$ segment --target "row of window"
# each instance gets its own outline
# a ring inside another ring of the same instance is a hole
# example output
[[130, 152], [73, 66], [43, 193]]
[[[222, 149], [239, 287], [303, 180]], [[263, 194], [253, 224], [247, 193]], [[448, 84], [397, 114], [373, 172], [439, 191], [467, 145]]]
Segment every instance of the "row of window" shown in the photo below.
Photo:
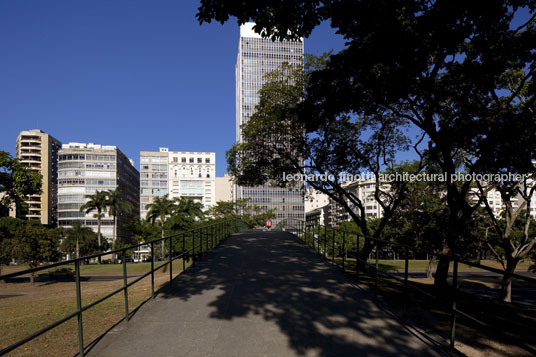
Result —
[[104, 169], [115, 169], [116, 167], [115, 163], [93, 162], [88, 162], [84, 163], [80, 162], [64, 162], [59, 164], [59, 168], [62, 169], [75, 168]]
[[[79, 222], [84, 225], [91, 226], [97, 226], [98, 224], [97, 220], [59, 220], [58, 224], [60, 225], [58, 226], [72, 226], [74, 223]], [[108, 220], [104, 219], [102, 220], [101, 221], [101, 225], [104, 226], [111, 226], [115, 225], [113, 220]]]
[[252, 199], [251, 197], [249, 202], [256, 203], [289, 203], [293, 202], [298, 203], [303, 203], [304, 201], [305, 200], [301, 197], [293, 198], [292, 197], [288, 198], [280, 198], [260, 197], [253, 197]]
[[79, 160], [100, 161], [115, 161], [117, 156], [113, 155], [108, 155], [86, 154], [65, 154], [63, 155], [59, 155], [58, 157], [59, 161], [74, 160]]
[[249, 196], [261, 196], [259, 195], [266, 196], [302, 196], [305, 194], [301, 191], [297, 190], [287, 190], [275, 189], [271, 190], [259, 189], [244, 189], [244, 195]]
[[140, 173], [140, 178], [143, 179], [147, 178], [148, 179], [150, 177], [154, 179], [167, 179], [168, 177], [167, 171], [166, 173], [153, 173], [152, 172], [151, 177], [149, 173], [142, 173], [144, 172]]
[[59, 185], [70, 185], [86, 185], [84, 184], [91, 185], [96, 185], [115, 186], [116, 184], [116, 180], [105, 180], [85, 179], [59, 179], [58, 182]]
[[81, 176], [98, 177], [113, 177], [115, 176], [115, 172], [109, 171], [92, 171], [72, 170], [68, 170], [66, 171], [59, 171], [58, 176], [61, 177], [77, 177]]
[[168, 194], [168, 189], [153, 189], [143, 188], [139, 191], [141, 191], [141, 194], [147, 194], [160, 195]]

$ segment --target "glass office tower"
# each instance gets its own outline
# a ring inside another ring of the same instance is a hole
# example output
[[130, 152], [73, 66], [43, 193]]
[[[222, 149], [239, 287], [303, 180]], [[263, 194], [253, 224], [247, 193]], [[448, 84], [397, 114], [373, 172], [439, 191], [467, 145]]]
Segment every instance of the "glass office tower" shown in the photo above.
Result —
[[[259, 99], [258, 92], [264, 82], [264, 75], [279, 68], [285, 62], [291, 64], [302, 64], [304, 49], [303, 41], [273, 41], [269, 39], [264, 39], [258, 34], [253, 31], [254, 23], [246, 23], [240, 27], [240, 35], [236, 67], [236, 140], [239, 144], [243, 139], [241, 126], [248, 121], [254, 111]], [[250, 198], [249, 204], [259, 206], [265, 210], [274, 209], [277, 214], [274, 218], [274, 225], [286, 219], [297, 219], [304, 220], [304, 192], [302, 188], [298, 187], [294, 189], [288, 188], [273, 187], [268, 184], [260, 187], [236, 187], [235, 192], [238, 199]]]

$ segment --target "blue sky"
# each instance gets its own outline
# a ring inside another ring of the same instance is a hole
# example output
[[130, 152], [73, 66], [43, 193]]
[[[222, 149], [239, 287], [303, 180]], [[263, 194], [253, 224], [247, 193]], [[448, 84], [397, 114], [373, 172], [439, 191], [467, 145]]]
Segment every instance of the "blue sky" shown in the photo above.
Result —
[[[198, 1], [145, 0], [83, 1], [2, 0], [0, 8], [0, 149], [14, 154], [18, 131], [39, 128], [63, 142], [92, 142], [105, 145], [116, 145], [139, 166], [139, 151], [166, 147], [175, 151], [216, 151], [218, 177], [226, 173], [225, 152], [235, 141], [235, 64], [239, 30], [235, 20], [222, 25], [216, 23], [199, 25], [195, 18]], [[306, 52], [317, 54], [333, 49], [340, 50], [345, 42], [326, 24], [322, 24], [305, 42]]]

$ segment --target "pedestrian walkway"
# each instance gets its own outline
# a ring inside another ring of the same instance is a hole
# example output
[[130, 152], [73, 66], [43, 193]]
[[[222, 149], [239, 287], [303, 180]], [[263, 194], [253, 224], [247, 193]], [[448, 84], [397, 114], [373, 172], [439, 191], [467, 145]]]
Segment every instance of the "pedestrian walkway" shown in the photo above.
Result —
[[301, 243], [293, 236], [284, 232], [255, 232], [234, 234], [189, 270], [175, 279], [172, 285], [160, 292], [155, 300], [146, 305], [127, 323], [121, 324], [111, 331], [89, 352], [90, 356], [311, 356], [415, 356], [442, 355], [441, 349], [415, 330], [404, 325], [377, 303], [373, 294], [357, 287], [341, 272]]

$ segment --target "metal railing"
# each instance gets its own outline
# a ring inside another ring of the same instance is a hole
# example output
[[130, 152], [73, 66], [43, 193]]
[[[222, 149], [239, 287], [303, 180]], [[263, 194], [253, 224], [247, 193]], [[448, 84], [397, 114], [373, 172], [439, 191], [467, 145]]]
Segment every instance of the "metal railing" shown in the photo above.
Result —
[[[155, 298], [155, 272], [169, 265], [169, 283], [173, 280], [172, 262], [182, 258], [182, 272], [186, 271], [186, 260], [192, 259], [192, 265], [203, 254], [217, 246], [231, 234], [238, 231], [239, 220], [227, 220], [196, 228], [150, 241], [122, 248], [47, 265], [8, 274], [0, 275], [0, 281], [8, 281], [12, 278], [57, 267], [74, 265], [74, 273], [76, 293], [76, 310], [60, 319], [22, 339], [0, 350], [1, 356], [19, 347], [66, 322], [76, 317], [78, 321], [78, 336], [79, 356], [84, 356], [83, 319], [83, 312], [119, 293], [124, 292], [125, 321], [129, 322], [130, 312], [128, 293], [128, 288], [151, 275], [151, 299]], [[103, 297], [86, 305], [82, 305], [82, 294], [80, 280], [80, 267], [82, 262], [112, 254], [121, 256], [123, 286], [107, 294]], [[150, 246], [151, 262], [151, 270], [128, 283], [127, 279], [127, 259], [128, 251], [143, 246]], [[162, 242], [168, 249], [167, 259], [163, 263], [155, 268], [155, 245]]]
[[[359, 281], [360, 265], [369, 267], [373, 269], [374, 286], [377, 287], [378, 281], [378, 274], [382, 274], [399, 282], [421, 294], [440, 302], [447, 302], [451, 314], [449, 339], [450, 347], [454, 349], [456, 333], [457, 316], [461, 315], [483, 327], [490, 328], [491, 326], [465, 311], [460, 310], [457, 305], [460, 290], [458, 284], [458, 265], [462, 264], [503, 275], [507, 273], [501, 270], [465, 260], [458, 256], [450, 257], [453, 263], [451, 293], [448, 297], [439, 297], [425, 290], [409, 281], [409, 267], [410, 253], [417, 253], [440, 257], [441, 254], [399, 243], [372, 237], [366, 237], [362, 235], [335, 228], [329, 228], [317, 224], [307, 225], [304, 221], [296, 220], [291, 223], [287, 222], [286, 231], [293, 234], [326, 259], [331, 259], [331, 263], [335, 265], [335, 255], [342, 255], [342, 270], [346, 271], [346, 257], [355, 258], [355, 278]], [[379, 268], [379, 248], [383, 245], [395, 246], [404, 250], [404, 273], [401, 277]], [[360, 239], [373, 241], [374, 265], [360, 258]], [[511, 272], [510, 277], [536, 284], [536, 279]], [[355, 253], [348, 250], [348, 243], [355, 243]], [[336, 240], [336, 234], [341, 234], [342, 242]], [[331, 235], [331, 239], [327, 236]]]

